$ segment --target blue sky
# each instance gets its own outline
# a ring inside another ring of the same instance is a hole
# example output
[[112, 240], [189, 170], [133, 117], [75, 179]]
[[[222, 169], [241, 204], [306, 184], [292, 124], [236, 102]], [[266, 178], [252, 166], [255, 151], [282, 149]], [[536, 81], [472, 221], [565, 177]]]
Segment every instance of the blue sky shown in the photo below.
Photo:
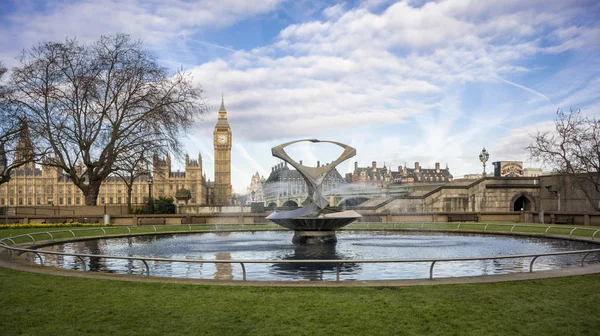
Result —
[[[490, 162], [498, 160], [522, 160], [530, 167], [540, 167], [538, 163], [529, 161], [525, 147], [535, 132], [549, 130], [557, 108], [579, 108], [586, 114], [598, 116], [600, 112], [600, 1], [531, 0], [465, 1], [309, 1], [275, 0], [255, 1], [63, 0], [59, 1], [3, 0], [0, 4], [0, 59], [14, 67], [19, 51], [44, 41], [75, 37], [85, 42], [97, 39], [100, 35], [124, 32], [142, 40], [166, 67], [189, 71], [204, 89], [212, 111], [194, 129], [184, 147], [193, 157], [199, 152], [203, 155], [206, 174], [212, 179], [212, 130], [223, 93], [233, 131], [232, 182], [236, 192], [244, 193], [252, 175], [257, 171], [266, 177], [277, 160], [271, 156], [270, 148], [283, 142], [301, 138], [318, 138], [344, 142], [357, 148], [357, 157], [338, 167], [342, 174], [350, 171], [355, 159], [364, 167], [375, 161], [393, 168], [418, 161], [425, 167], [433, 167], [436, 162], [447, 164], [455, 178], [482, 171], [477, 156], [484, 145], [490, 153]], [[341, 151], [331, 146], [297, 145], [290, 150], [292, 157], [310, 164], [333, 161]]]

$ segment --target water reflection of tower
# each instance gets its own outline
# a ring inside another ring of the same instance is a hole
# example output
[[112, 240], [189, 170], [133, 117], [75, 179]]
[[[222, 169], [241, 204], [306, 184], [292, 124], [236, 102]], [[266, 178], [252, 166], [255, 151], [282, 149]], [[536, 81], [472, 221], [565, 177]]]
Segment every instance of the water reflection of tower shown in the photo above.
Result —
[[[231, 263], [215, 263], [216, 271], [214, 275], [214, 280], [233, 280], [232, 271], [232, 267]], [[231, 260], [231, 256], [229, 252], [219, 252], [215, 254], [216, 260]]]
[[231, 232], [217, 232], [216, 231], [215, 236], [220, 237], [229, 237], [231, 234]]

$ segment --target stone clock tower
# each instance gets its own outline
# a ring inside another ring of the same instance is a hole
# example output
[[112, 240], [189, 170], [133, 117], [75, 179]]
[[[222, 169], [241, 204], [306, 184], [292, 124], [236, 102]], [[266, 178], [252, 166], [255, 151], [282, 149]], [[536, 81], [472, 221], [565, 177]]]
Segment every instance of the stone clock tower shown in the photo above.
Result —
[[222, 96], [222, 100], [220, 108], [218, 112], [218, 120], [215, 126], [214, 133], [214, 170], [215, 174], [214, 187], [214, 196], [215, 204], [220, 205], [226, 205], [231, 204], [232, 198], [231, 175], [231, 150], [232, 136], [230, 127], [227, 118], [227, 112], [224, 105], [224, 100]]

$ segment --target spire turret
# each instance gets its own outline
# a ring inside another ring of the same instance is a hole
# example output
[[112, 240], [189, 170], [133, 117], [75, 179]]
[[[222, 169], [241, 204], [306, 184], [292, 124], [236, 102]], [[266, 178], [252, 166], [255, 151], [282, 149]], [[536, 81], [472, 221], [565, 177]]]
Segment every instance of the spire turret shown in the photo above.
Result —
[[224, 96], [222, 93], [222, 99], [219, 111], [218, 112], [218, 118], [221, 119], [227, 119], [227, 112], [224, 103]]
[[24, 162], [29, 161], [33, 159], [33, 145], [30, 134], [27, 120], [25, 115], [22, 121], [21, 120], [19, 136], [16, 148], [15, 157], [15, 162]]

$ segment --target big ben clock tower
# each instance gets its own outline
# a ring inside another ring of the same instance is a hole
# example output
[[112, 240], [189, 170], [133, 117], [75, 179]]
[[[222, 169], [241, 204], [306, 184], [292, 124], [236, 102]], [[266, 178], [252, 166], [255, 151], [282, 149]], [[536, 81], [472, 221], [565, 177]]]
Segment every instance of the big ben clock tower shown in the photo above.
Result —
[[231, 175], [231, 150], [232, 136], [230, 127], [227, 118], [227, 112], [224, 105], [224, 100], [222, 96], [222, 100], [220, 108], [218, 112], [218, 120], [215, 126], [214, 133], [214, 170], [215, 174], [214, 187], [214, 196], [215, 204], [220, 205], [226, 205], [231, 204], [232, 198]]

